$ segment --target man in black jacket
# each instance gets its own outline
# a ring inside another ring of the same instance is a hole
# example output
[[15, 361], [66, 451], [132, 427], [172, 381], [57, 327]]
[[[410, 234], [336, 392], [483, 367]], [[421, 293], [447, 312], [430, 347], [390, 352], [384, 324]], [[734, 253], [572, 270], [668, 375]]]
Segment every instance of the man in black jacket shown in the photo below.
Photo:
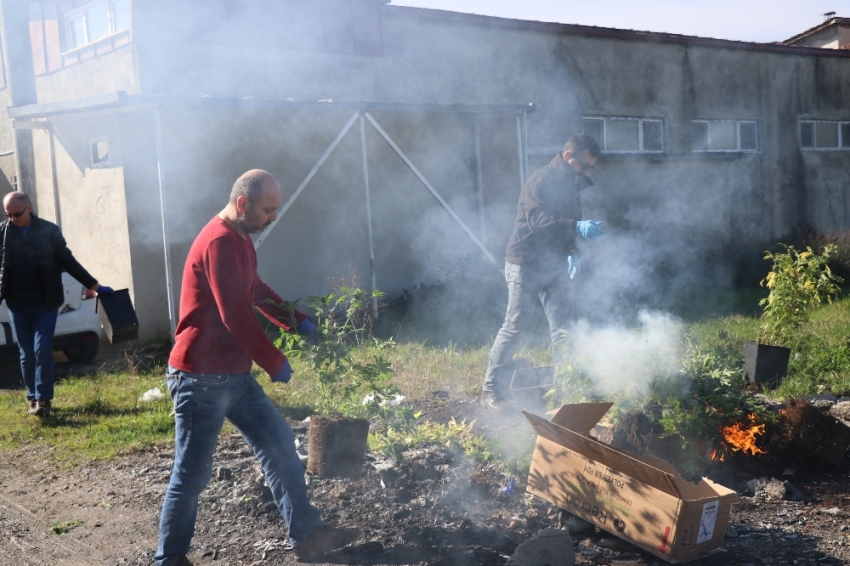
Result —
[[558, 342], [559, 336], [566, 329], [572, 311], [570, 281], [578, 274], [579, 262], [575, 243], [578, 235], [590, 240], [604, 236], [599, 221], [582, 220], [580, 191], [593, 184], [587, 176], [593, 170], [600, 153], [599, 144], [591, 137], [580, 133], [571, 137], [560, 154], [547, 165], [532, 174], [521, 190], [513, 232], [507, 247], [505, 273], [509, 294], [506, 317], [491, 349], [488, 367], [483, 387], [482, 404], [493, 411], [501, 411], [507, 398], [513, 368], [513, 356], [530, 320], [537, 299], [541, 302], [549, 324], [553, 346]]
[[39, 416], [49, 416], [54, 390], [54, 371], [52, 353], [52, 344], [59, 307], [64, 303], [64, 292], [61, 275], [65, 270], [87, 288], [103, 294], [113, 293], [111, 288], [100, 284], [80, 265], [69, 250], [58, 226], [35, 216], [29, 197], [24, 192], [13, 192], [6, 195], [3, 200], [6, 219], [0, 227], [0, 302], [5, 300], [16, 335], [20, 353], [21, 370], [27, 390], [28, 413]]

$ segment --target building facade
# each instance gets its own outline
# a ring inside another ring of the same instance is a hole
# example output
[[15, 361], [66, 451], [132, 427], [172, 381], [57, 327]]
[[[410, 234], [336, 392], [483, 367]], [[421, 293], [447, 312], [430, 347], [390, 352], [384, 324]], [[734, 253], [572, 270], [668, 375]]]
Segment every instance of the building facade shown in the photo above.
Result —
[[569, 135], [583, 130], [600, 140], [604, 153], [584, 200], [585, 217], [603, 219], [614, 237], [588, 255], [588, 277], [601, 278], [592, 287], [599, 299], [629, 289], [637, 296], [672, 292], [695, 285], [732, 285], [737, 273], [759, 263], [764, 246], [800, 229], [837, 232], [850, 226], [850, 51], [803, 44], [760, 44], [665, 34], [513, 20], [394, 6], [378, 0], [289, 0], [274, 2], [219, 0], [121, 0], [4, 2], [2, 31], [5, 62], [0, 114], [0, 192], [16, 186], [34, 195], [39, 215], [60, 223], [75, 254], [100, 280], [131, 289], [140, 317], [143, 338], [169, 327], [169, 296], [178, 297], [183, 261], [196, 232], [224, 206], [231, 184], [242, 171], [259, 167], [273, 172], [291, 203], [258, 249], [262, 276], [289, 299], [325, 292], [327, 278], [353, 267], [365, 287], [373, 274], [378, 287], [390, 294], [462, 271], [497, 281], [522, 179], [556, 155]]

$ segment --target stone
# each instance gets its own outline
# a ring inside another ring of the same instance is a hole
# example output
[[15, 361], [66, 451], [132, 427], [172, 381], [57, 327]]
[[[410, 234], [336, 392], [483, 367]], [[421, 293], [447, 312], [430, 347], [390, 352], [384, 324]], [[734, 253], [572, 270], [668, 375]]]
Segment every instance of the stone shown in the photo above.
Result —
[[786, 480], [785, 485], [787, 490], [786, 499], [792, 501], [805, 501], [805, 496], [802, 491], [797, 488], [790, 482]]
[[832, 407], [836, 403], [837, 399], [836, 397], [830, 394], [818, 394], [816, 395], [811, 395], [804, 398], [809, 402], [809, 404], [818, 408], [825, 408]]
[[768, 499], [775, 500], [784, 500], [788, 492], [784, 482], [774, 479], [772, 479], [763, 487]]
[[571, 513], [563, 511], [559, 519], [559, 525], [564, 527], [573, 535], [583, 534], [593, 532], [595, 528], [593, 524]]
[[747, 482], [747, 488], [745, 492], [746, 494], [751, 496], [755, 496], [758, 492], [763, 491], [764, 487], [767, 483], [767, 478], [755, 478], [757, 479], [752, 479]]
[[850, 421], [850, 401], [840, 401], [833, 405], [830, 409], [830, 415], [837, 419], [846, 421]]
[[549, 527], [527, 541], [519, 545], [507, 562], [507, 566], [542, 566], [546, 565], [575, 566], [575, 553], [569, 532], [552, 527]]

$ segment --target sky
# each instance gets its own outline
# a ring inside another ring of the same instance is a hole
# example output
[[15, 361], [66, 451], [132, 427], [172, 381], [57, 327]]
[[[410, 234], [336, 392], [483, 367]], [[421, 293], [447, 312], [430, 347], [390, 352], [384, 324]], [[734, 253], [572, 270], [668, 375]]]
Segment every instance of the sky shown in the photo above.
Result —
[[838, 17], [850, 17], [850, 0], [721, 0], [705, 1], [683, 0], [585, 0], [581, 2], [572, 0], [391, 0], [393, 5], [412, 6], [511, 18], [671, 33], [736, 40], [762, 42], [773, 42], [785, 40], [824, 21], [822, 14], [834, 11]]

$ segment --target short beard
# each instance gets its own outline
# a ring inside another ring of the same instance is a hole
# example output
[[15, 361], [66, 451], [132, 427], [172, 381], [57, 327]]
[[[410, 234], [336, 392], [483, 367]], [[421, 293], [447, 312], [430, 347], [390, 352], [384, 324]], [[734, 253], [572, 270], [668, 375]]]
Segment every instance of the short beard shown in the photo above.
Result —
[[261, 232], [263, 228], [262, 226], [258, 226], [250, 221], [249, 211], [247, 209], [244, 213], [237, 216], [236, 222], [237, 226], [246, 234], [255, 234]]

